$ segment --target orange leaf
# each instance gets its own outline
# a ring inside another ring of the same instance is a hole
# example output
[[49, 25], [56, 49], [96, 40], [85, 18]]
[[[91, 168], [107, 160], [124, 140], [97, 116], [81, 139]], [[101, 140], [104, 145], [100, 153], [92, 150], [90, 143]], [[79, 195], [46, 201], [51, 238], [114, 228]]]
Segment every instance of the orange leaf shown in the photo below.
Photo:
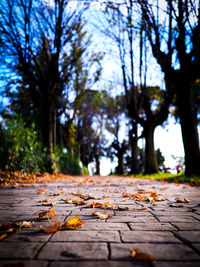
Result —
[[43, 232], [48, 233], [52, 233], [57, 232], [60, 225], [61, 224], [57, 221], [55, 221], [54, 224], [54, 226], [45, 226], [47, 227], [43, 226], [40, 226], [40, 228]]
[[7, 237], [9, 235], [5, 233], [4, 233], [0, 235], [0, 240], [1, 240]]
[[44, 210], [39, 213], [39, 217], [41, 220], [44, 216], [49, 214], [51, 218], [52, 219], [55, 215], [55, 214], [54, 210]]
[[155, 259], [154, 257], [149, 254], [141, 252], [138, 248], [132, 249], [132, 248], [130, 249], [131, 257], [132, 257], [137, 260], [150, 261], [154, 261]]
[[77, 216], [74, 216], [73, 218], [65, 222], [61, 227], [61, 229], [66, 230], [76, 230], [82, 227], [84, 223], [84, 222], [80, 220]]

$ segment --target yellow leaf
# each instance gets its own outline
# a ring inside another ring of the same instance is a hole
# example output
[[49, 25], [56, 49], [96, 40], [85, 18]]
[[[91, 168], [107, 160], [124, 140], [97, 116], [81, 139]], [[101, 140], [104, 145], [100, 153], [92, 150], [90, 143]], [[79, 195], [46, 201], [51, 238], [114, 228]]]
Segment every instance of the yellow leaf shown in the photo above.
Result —
[[66, 230], [76, 230], [82, 227], [84, 223], [84, 222], [80, 220], [77, 216], [74, 216], [73, 218], [65, 222], [61, 227], [61, 229]]
[[21, 228], [24, 228], [22, 227], [26, 228], [30, 228], [35, 226], [35, 222], [22, 221], [22, 222], [15, 223]]
[[1, 240], [7, 237], [8, 235], [5, 233], [4, 233], [0, 235], [0, 240]]

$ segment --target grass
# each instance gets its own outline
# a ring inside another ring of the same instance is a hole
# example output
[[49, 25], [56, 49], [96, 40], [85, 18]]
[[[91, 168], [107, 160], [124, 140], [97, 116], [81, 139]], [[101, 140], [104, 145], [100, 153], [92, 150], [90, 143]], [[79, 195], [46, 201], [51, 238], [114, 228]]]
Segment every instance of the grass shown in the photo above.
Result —
[[143, 175], [145, 174], [139, 174], [133, 175], [133, 177], [140, 178], [156, 180], [163, 181], [173, 182], [180, 183], [188, 183], [192, 185], [196, 185], [200, 186], [200, 177], [198, 176], [186, 176], [183, 171], [177, 174], [165, 173], [163, 173], [161, 172], [153, 174], [149, 174]]

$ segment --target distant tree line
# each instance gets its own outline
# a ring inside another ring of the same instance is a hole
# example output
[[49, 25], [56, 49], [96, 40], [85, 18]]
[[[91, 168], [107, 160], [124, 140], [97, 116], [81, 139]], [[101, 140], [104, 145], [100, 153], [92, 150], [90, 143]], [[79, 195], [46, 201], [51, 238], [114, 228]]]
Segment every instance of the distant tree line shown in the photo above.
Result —
[[[32, 172], [37, 171], [59, 172], [79, 174], [86, 173], [89, 163], [96, 162], [96, 174], [100, 174], [100, 160], [102, 156], [117, 158], [118, 164], [115, 172], [119, 174], [128, 173], [154, 173], [160, 170], [165, 171], [164, 160], [160, 150], [154, 151], [154, 132], [157, 126], [162, 125], [167, 119], [171, 111], [180, 122], [185, 153], [185, 172], [189, 175], [200, 174], [200, 152], [197, 128], [200, 110], [200, 9], [196, 1], [185, 1], [181, 0], [171, 1], [166, 0], [164, 8], [159, 5], [159, 1], [125, 0], [119, 3], [115, 1], [100, 2], [100, 8], [97, 18], [101, 25], [97, 27], [103, 38], [109, 38], [118, 49], [124, 93], [112, 97], [110, 86], [101, 83], [103, 51], [93, 52], [91, 48], [92, 41], [90, 29], [87, 25], [87, 13], [90, 8], [91, 1], [81, 1], [59, 0], [49, 2], [42, 0], [3, 0], [0, 4], [0, 66], [1, 90], [10, 103], [1, 111], [0, 138], [0, 170]], [[147, 84], [149, 74], [148, 57], [153, 55], [160, 66], [165, 78], [165, 89]], [[119, 137], [123, 122], [126, 129], [126, 135], [122, 141]], [[145, 139], [145, 147], [142, 151], [137, 145], [140, 138]], [[139, 72], [139, 79], [136, 78], [136, 68]], [[142, 132], [139, 136], [139, 126]]]

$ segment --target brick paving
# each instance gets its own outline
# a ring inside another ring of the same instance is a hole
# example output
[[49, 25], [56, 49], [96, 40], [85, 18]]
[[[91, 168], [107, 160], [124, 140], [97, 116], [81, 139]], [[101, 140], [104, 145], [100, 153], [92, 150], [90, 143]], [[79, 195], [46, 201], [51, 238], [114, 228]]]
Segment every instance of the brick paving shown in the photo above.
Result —
[[[178, 266], [190, 267], [200, 266], [200, 188], [188, 185], [120, 177], [97, 177], [69, 177], [65, 180], [57, 180], [47, 184], [35, 184], [29, 188], [20, 186], [15, 187], [9, 186], [0, 188], [0, 223], [27, 221], [34, 221], [36, 225], [32, 228], [23, 228], [6, 238], [0, 241], [0, 266], [44, 266], [56, 267], [63, 266], [98, 267], [103, 266], [107, 267], [152, 266], [159, 267]], [[41, 205], [40, 200], [48, 199], [57, 204], [51, 208], [55, 211], [55, 217], [51, 220], [52, 225], [56, 220], [62, 223], [74, 216], [78, 216], [85, 224], [78, 230], [66, 230], [48, 234], [41, 232], [40, 226], [49, 225], [48, 221], [38, 219], [38, 213], [49, 208]], [[106, 214], [111, 215], [107, 220], [99, 219], [92, 215], [93, 211], [104, 212], [104, 210], [97, 208], [86, 208], [86, 205], [78, 205], [66, 203], [61, 198], [79, 198], [71, 193], [73, 192], [85, 195], [92, 194], [96, 199], [85, 200], [87, 203], [98, 202], [103, 203], [110, 202], [115, 208], [106, 210]], [[150, 254], [156, 259], [152, 262], [146, 262], [142, 260], [137, 260], [131, 257], [130, 248], [138, 248], [142, 252]], [[132, 198], [122, 196], [123, 193], [140, 194], [148, 197], [151, 192], [156, 192], [160, 199], [153, 201], [138, 201]], [[62, 193], [62, 195], [52, 196], [48, 193]], [[43, 194], [38, 194], [37, 189], [44, 189]], [[177, 203], [181, 200], [186, 203]], [[140, 210], [142, 206], [147, 209]]]

